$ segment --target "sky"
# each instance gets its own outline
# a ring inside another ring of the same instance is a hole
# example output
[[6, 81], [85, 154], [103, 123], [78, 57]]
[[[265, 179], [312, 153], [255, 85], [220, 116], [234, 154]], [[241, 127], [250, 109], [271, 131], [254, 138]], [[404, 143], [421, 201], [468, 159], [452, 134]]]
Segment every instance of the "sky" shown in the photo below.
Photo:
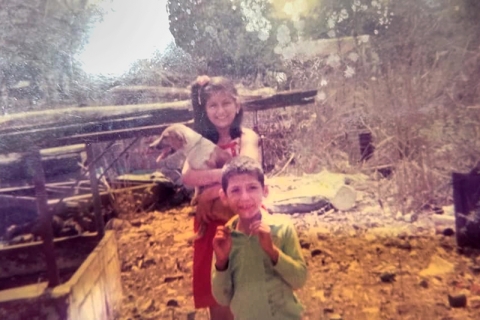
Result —
[[102, 21], [98, 23], [93, 27], [87, 44], [78, 57], [86, 72], [95, 75], [99, 74], [117, 76], [129, 70], [132, 63], [139, 59], [149, 58], [157, 50], [164, 50], [173, 39], [169, 29], [168, 16], [166, 10], [166, 0], [103, 0], [98, 4], [107, 11]]

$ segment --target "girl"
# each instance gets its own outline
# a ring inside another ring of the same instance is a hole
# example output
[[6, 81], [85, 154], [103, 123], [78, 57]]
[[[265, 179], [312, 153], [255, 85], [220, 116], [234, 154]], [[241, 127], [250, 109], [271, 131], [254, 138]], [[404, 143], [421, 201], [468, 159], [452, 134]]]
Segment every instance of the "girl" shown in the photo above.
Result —
[[[237, 99], [237, 92], [232, 81], [222, 77], [216, 77], [200, 76], [192, 86], [192, 103], [194, 114], [194, 129], [203, 136], [215, 143], [222, 148], [228, 150], [234, 157], [240, 155], [248, 156], [260, 162], [261, 156], [259, 145], [259, 137], [253, 130], [242, 127], [243, 110]], [[194, 222], [194, 231], [197, 231], [201, 220], [208, 223], [205, 236], [194, 242], [193, 281], [193, 291], [195, 308], [209, 308], [211, 320], [228, 320], [233, 318], [229, 308], [218, 304], [212, 294], [211, 285], [211, 269], [213, 253], [212, 243], [217, 227], [225, 224], [227, 221], [210, 221], [213, 212], [217, 210], [228, 210], [219, 199], [222, 171], [221, 169], [205, 170], [191, 170], [186, 162], [182, 172], [184, 184], [192, 186], [208, 186], [199, 197]]]

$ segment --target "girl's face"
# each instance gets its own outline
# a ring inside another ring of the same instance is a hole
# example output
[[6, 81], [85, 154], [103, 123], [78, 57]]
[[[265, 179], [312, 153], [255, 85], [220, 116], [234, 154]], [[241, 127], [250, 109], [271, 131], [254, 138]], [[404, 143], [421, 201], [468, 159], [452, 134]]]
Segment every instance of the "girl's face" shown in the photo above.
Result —
[[213, 93], [208, 99], [206, 103], [206, 113], [208, 118], [217, 129], [225, 129], [230, 127], [236, 115], [239, 111], [240, 107], [235, 100], [231, 95], [224, 91], [218, 91], [220, 92]]

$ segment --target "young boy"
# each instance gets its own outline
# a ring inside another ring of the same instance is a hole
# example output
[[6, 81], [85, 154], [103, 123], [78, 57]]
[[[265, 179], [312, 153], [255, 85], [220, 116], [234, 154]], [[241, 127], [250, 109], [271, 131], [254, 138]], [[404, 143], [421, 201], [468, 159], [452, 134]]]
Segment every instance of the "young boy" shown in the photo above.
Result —
[[293, 291], [304, 286], [307, 276], [307, 270], [296, 232], [292, 223], [285, 219], [277, 218], [264, 212], [261, 207], [263, 198], [268, 195], [268, 190], [264, 183], [264, 175], [259, 163], [248, 157], [240, 156], [233, 159], [223, 168], [221, 198], [236, 214], [226, 225], [217, 227], [213, 242], [214, 256], [212, 270], [212, 289], [213, 295], [219, 304], [229, 306], [236, 320], [275, 320], [300, 319], [303, 308]]

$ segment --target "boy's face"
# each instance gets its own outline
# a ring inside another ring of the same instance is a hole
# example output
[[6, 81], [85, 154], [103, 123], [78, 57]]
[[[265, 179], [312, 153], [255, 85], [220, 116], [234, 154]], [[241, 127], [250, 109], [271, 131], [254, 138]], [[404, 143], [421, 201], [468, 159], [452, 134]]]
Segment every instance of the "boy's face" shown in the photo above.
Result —
[[231, 177], [228, 182], [228, 186], [225, 193], [222, 189], [220, 195], [223, 202], [227, 205], [237, 214], [243, 219], [253, 218], [260, 210], [263, 198], [268, 195], [268, 189], [266, 186], [262, 187], [262, 186], [255, 176], [248, 174], [240, 174]]

